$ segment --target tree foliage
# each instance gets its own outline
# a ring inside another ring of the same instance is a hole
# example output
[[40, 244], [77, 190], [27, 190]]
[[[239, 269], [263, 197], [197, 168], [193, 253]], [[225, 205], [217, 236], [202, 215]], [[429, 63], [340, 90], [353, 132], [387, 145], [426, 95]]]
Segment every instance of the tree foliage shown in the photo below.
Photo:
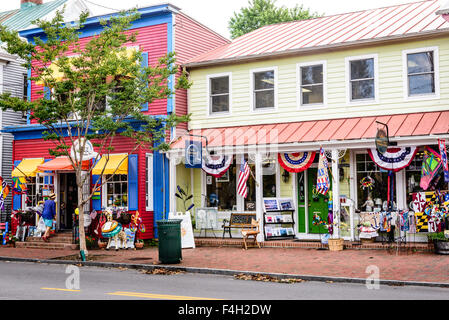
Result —
[[275, 5], [276, 0], [252, 0], [247, 2], [249, 6], [241, 9], [239, 13], [234, 12], [234, 16], [230, 20], [228, 26], [231, 34], [231, 38], [234, 39], [259, 28], [263, 26], [283, 22], [285, 22], [315, 18], [321, 16], [317, 13], [311, 13], [309, 9], [304, 9], [302, 5], [301, 6], [297, 5], [293, 8], [287, 8], [283, 6], [279, 7]]
[[[82, 12], [77, 23], [64, 23], [62, 11], [58, 11], [51, 21], [33, 21], [42, 31], [42, 35], [34, 38], [34, 42], [26, 42], [16, 33], [0, 26], [0, 41], [4, 43], [8, 52], [18, 56], [25, 61], [24, 65], [32, 71], [31, 81], [50, 89], [47, 95], [33, 101], [27, 101], [14, 97], [7, 93], [0, 95], [0, 108], [30, 113], [30, 117], [45, 127], [44, 139], [54, 141], [54, 146], [49, 152], [55, 156], [68, 156], [76, 172], [78, 191], [79, 224], [83, 225], [83, 205], [89, 202], [96, 189], [109, 179], [94, 181], [95, 185], [89, 197], [82, 197], [82, 187], [90, 175], [93, 165], [87, 172], [82, 170], [83, 155], [88, 139], [97, 148], [98, 156], [93, 162], [113, 151], [114, 140], [119, 136], [128, 138], [130, 142], [130, 154], [142, 146], [155, 150], [164, 150], [169, 149], [165, 137], [167, 130], [181, 122], [188, 121], [189, 116], [181, 117], [170, 115], [163, 117], [157, 117], [142, 113], [142, 105], [173, 97], [174, 89], [187, 89], [190, 85], [185, 73], [180, 73], [179, 79], [173, 89], [169, 84], [179, 72], [174, 52], [160, 58], [157, 64], [146, 67], [142, 65], [142, 53], [138, 50], [126, 50], [126, 46], [131, 47], [136, 46], [136, 33], [129, 30], [133, 21], [139, 18], [139, 13], [135, 10], [121, 13], [106, 20], [101, 20], [102, 32], [82, 44], [80, 40], [81, 32], [88, 15]], [[80, 227], [80, 248], [86, 252], [85, 247], [84, 229]], [[70, 148], [77, 139], [79, 143], [79, 153], [71, 154]]]

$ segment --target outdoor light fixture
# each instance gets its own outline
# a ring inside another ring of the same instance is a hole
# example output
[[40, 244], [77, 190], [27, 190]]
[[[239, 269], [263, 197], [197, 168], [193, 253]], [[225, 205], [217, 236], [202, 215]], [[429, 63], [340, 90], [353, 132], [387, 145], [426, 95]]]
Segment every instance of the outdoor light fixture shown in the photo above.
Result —
[[282, 173], [282, 177], [285, 184], [286, 183], [289, 181], [290, 175], [288, 171], [284, 170], [283, 175]]

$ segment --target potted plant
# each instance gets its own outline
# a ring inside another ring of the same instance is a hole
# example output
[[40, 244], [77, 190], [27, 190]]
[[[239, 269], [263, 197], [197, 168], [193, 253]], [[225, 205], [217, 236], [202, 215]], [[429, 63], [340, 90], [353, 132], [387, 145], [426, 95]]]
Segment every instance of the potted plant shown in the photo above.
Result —
[[[194, 207], [194, 203], [190, 204], [187, 208], [187, 202], [193, 198], [193, 194], [188, 195], [188, 187], [186, 188], [187, 192], [178, 185], [177, 188], [178, 192], [175, 193], [175, 196], [181, 200], [183, 204], [184, 210], [184, 212], [188, 212], [190, 210]], [[194, 226], [195, 225], [194, 216], [193, 212], [190, 212], [191, 216], [192, 225]]]
[[429, 233], [427, 236], [429, 241], [432, 241], [434, 245], [434, 252], [438, 254], [445, 254], [445, 255], [449, 254], [449, 239], [446, 235], [445, 232], [438, 232], [434, 233]]
[[141, 239], [137, 239], [135, 243], [135, 248], [138, 249], [142, 249], [144, 246], [144, 241]]
[[99, 249], [105, 249], [107, 245], [107, 243], [102, 241], [99, 239], [98, 238], [97, 244]]

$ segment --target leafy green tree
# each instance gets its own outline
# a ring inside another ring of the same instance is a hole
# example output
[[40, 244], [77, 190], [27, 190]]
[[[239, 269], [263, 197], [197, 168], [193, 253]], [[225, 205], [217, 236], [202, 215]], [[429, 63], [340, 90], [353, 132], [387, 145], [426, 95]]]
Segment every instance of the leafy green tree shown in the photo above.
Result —
[[276, 0], [253, 0], [248, 2], [248, 7], [241, 8], [239, 13], [234, 12], [234, 16], [230, 20], [228, 26], [231, 34], [231, 38], [234, 39], [259, 28], [263, 26], [282, 22], [286, 22], [298, 20], [304, 20], [322, 16], [317, 13], [311, 13], [309, 9], [303, 9], [303, 6], [296, 5], [294, 8], [277, 7], [275, 4]]
[[[101, 21], [102, 31], [82, 46], [79, 37], [88, 13], [81, 13], [78, 23], [72, 24], [63, 22], [63, 11], [57, 13], [51, 21], [35, 21], [34, 23], [43, 30], [44, 37], [34, 37], [34, 43], [29, 43], [21, 39], [17, 33], [0, 26], [0, 39], [6, 46], [7, 51], [18, 56], [25, 61], [24, 66], [32, 70], [32, 80], [50, 89], [42, 98], [32, 101], [26, 101], [13, 97], [7, 93], [0, 95], [0, 108], [4, 110], [11, 109], [18, 112], [30, 112], [30, 117], [45, 127], [44, 139], [53, 141], [55, 146], [48, 151], [55, 156], [68, 156], [75, 170], [78, 195], [79, 225], [84, 226], [83, 204], [89, 203], [95, 191], [113, 177], [96, 181], [89, 195], [83, 195], [83, 184], [88, 181], [93, 165], [86, 171], [82, 167], [84, 153], [88, 139], [97, 148], [98, 154], [94, 160], [96, 162], [100, 157], [109, 155], [113, 148], [114, 138], [121, 136], [129, 139], [131, 153], [143, 146], [155, 150], [167, 150], [169, 145], [165, 142], [165, 134], [169, 128], [189, 120], [188, 116], [180, 117], [172, 115], [163, 118], [146, 115], [141, 112], [143, 104], [171, 97], [174, 93], [168, 84], [170, 79], [180, 72], [173, 52], [160, 58], [156, 65], [146, 67], [142, 66], [142, 54], [137, 51], [131, 53], [125, 49], [125, 45], [136, 43], [136, 33], [130, 32], [131, 23], [141, 16], [135, 9]], [[181, 73], [174, 89], [187, 89], [190, 85], [185, 73]], [[79, 230], [80, 240], [80, 252], [83, 259], [87, 254], [84, 227]], [[77, 141], [79, 153], [70, 151], [71, 147]]]

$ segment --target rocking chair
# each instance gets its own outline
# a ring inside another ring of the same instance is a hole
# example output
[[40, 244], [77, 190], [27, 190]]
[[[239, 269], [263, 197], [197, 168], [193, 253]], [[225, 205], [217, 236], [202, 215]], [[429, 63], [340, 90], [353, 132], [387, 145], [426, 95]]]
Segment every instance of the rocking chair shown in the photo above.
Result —
[[259, 218], [256, 222], [256, 220], [252, 219], [251, 222], [251, 228], [249, 229], [242, 229], [241, 231], [243, 238], [245, 250], [247, 250], [247, 243], [246, 241], [251, 237], [253, 237], [254, 241], [254, 243], [256, 243], [259, 248], [261, 248], [260, 244], [257, 240], [257, 236], [260, 232], [259, 227]]

